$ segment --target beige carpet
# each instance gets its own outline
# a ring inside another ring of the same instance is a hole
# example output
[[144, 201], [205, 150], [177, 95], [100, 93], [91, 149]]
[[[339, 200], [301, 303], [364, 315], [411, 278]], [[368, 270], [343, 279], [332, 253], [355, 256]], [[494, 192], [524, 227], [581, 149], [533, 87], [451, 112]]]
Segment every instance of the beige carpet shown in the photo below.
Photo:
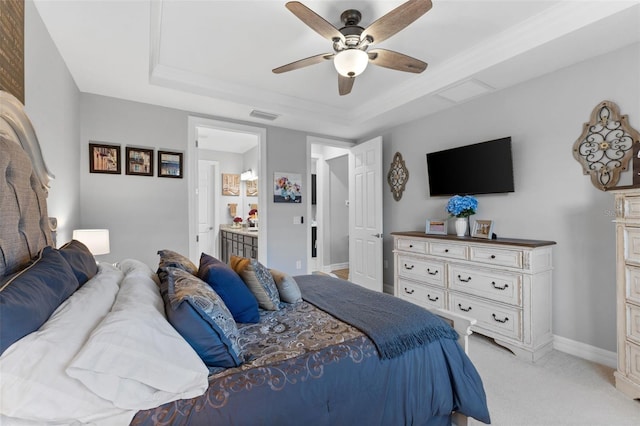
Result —
[[[550, 355], [533, 364], [517, 359], [508, 351], [480, 335], [472, 335], [470, 341], [470, 356], [481, 376], [484, 384], [493, 425], [504, 426], [561, 426], [565, 425], [612, 426], [640, 425], [640, 402], [629, 398], [615, 389], [613, 378], [613, 369], [581, 359], [565, 353], [554, 350]], [[469, 424], [478, 425], [482, 423], [472, 420]]]

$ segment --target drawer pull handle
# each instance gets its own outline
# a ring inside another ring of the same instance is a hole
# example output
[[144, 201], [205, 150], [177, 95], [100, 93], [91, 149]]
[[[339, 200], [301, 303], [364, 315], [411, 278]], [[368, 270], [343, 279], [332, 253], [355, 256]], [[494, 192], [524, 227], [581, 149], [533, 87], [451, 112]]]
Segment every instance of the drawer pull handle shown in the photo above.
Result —
[[466, 309], [462, 307], [463, 306], [459, 303], [458, 305], [459, 309], [465, 312], [468, 312], [472, 310], [472, 307], [470, 306], [467, 308]]
[[493, 288], [500, 290], [504, 290], [508, 288], [509, 287], [508, 284], [504, 284], [504, 286], [502, 287], [497, 286], [495, 282], [490, 283], [492, 284]]
[[404, 268], [408, 270], [412, 270], [413, 269], [415, 265], [410, 265], [410, 266], [406, 264], [404, 264]]
[[413, 248], [413, 245], [411, 244], [410, 243], [409, 248]]
[[436, 270], [432, 272], [430, 268], [427, 268], [427, 273], [430, 275], [437, 275], [439, 271], [437, 270]]
[[463, 279], [460, 274], [459, 276], [458, 274], [458, 279], [462, 282], [467, 282], [471, 281], [472, 277], [468, 277], [467, 279]]
[[416, 291], [413, 289], [408, 289], [405, 287], [404, 289], [407, 294], [412, 294]]
[[510, 318], [506, 317], [503, 319], [502, 320], [497, 318], [496, 315], [497, 314], [492, 314], [493, 319], [497, 322], [502, 323], [506, 323], [509, 319]]
[[429, 293], [427, 296], [427, 297], [429, 301], [435, 302], [439, 300], [439, 297], [432, 298]]
[[445, 249], [444, 252], [447, 253], [449, 252], [449, 249]]
[[491, 259], [495, 259], [497, 257], [495, 255], [491, 255], [490, 257]]

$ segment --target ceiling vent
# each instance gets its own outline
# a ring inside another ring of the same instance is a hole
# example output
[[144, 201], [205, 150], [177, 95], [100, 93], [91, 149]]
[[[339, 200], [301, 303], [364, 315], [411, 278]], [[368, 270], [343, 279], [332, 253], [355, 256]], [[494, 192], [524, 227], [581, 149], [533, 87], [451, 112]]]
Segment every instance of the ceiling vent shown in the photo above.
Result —
[[257, 110], [252, 110], [249, 115], [252, 117], [270, 121], [273, 121], [280, 116], [279, 114], [275, 114]]
[[457, 103], [463, 102], [494, 90], [494, 88], [476, 79], [469, 79], [437, 93], [437, 95], [450, 101]]

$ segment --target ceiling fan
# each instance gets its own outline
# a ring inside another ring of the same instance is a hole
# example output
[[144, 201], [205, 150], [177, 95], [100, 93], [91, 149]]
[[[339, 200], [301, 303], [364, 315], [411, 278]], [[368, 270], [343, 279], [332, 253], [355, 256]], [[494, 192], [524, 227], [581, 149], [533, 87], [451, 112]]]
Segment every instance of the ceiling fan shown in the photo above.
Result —
[[372, 45], [383, 41], [400, 31], [431, 9], [432, 5], [431, 0], [409, 0], [380, 18], [365, 29], [358, 25], [361, 19], [361, 14], [358, 10], [350, 9], [343, 12], [340, 17], [344, 26], [338, 29], [313, 11], [298, 1], [293, 1], [286, 3], [286, 7], [309, 27], [333, 43], [333, 53], [326, 53], [313, 56], [290, 63], [273, 69], [274, 73], [278, 74], [294, 70], [333, 59], [335, 67], [338, 72], [338, 86], [340, 95], [350, 94], [356, 77], [364, 71], [368, 63], [405, 72], [420, 73], [425, 70], [427, 66], [425, 62], [397, 52], [379, 48], [368, 50]]

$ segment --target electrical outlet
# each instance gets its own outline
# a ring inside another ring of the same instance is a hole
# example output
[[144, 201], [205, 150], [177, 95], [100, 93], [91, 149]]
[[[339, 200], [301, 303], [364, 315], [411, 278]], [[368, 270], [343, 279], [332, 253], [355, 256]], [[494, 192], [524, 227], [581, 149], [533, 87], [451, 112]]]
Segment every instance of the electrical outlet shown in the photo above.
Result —
[[299, 270], [302, 268], [301, 261], [302, 260], [297, 260], [296, 263], [296, 269]]

